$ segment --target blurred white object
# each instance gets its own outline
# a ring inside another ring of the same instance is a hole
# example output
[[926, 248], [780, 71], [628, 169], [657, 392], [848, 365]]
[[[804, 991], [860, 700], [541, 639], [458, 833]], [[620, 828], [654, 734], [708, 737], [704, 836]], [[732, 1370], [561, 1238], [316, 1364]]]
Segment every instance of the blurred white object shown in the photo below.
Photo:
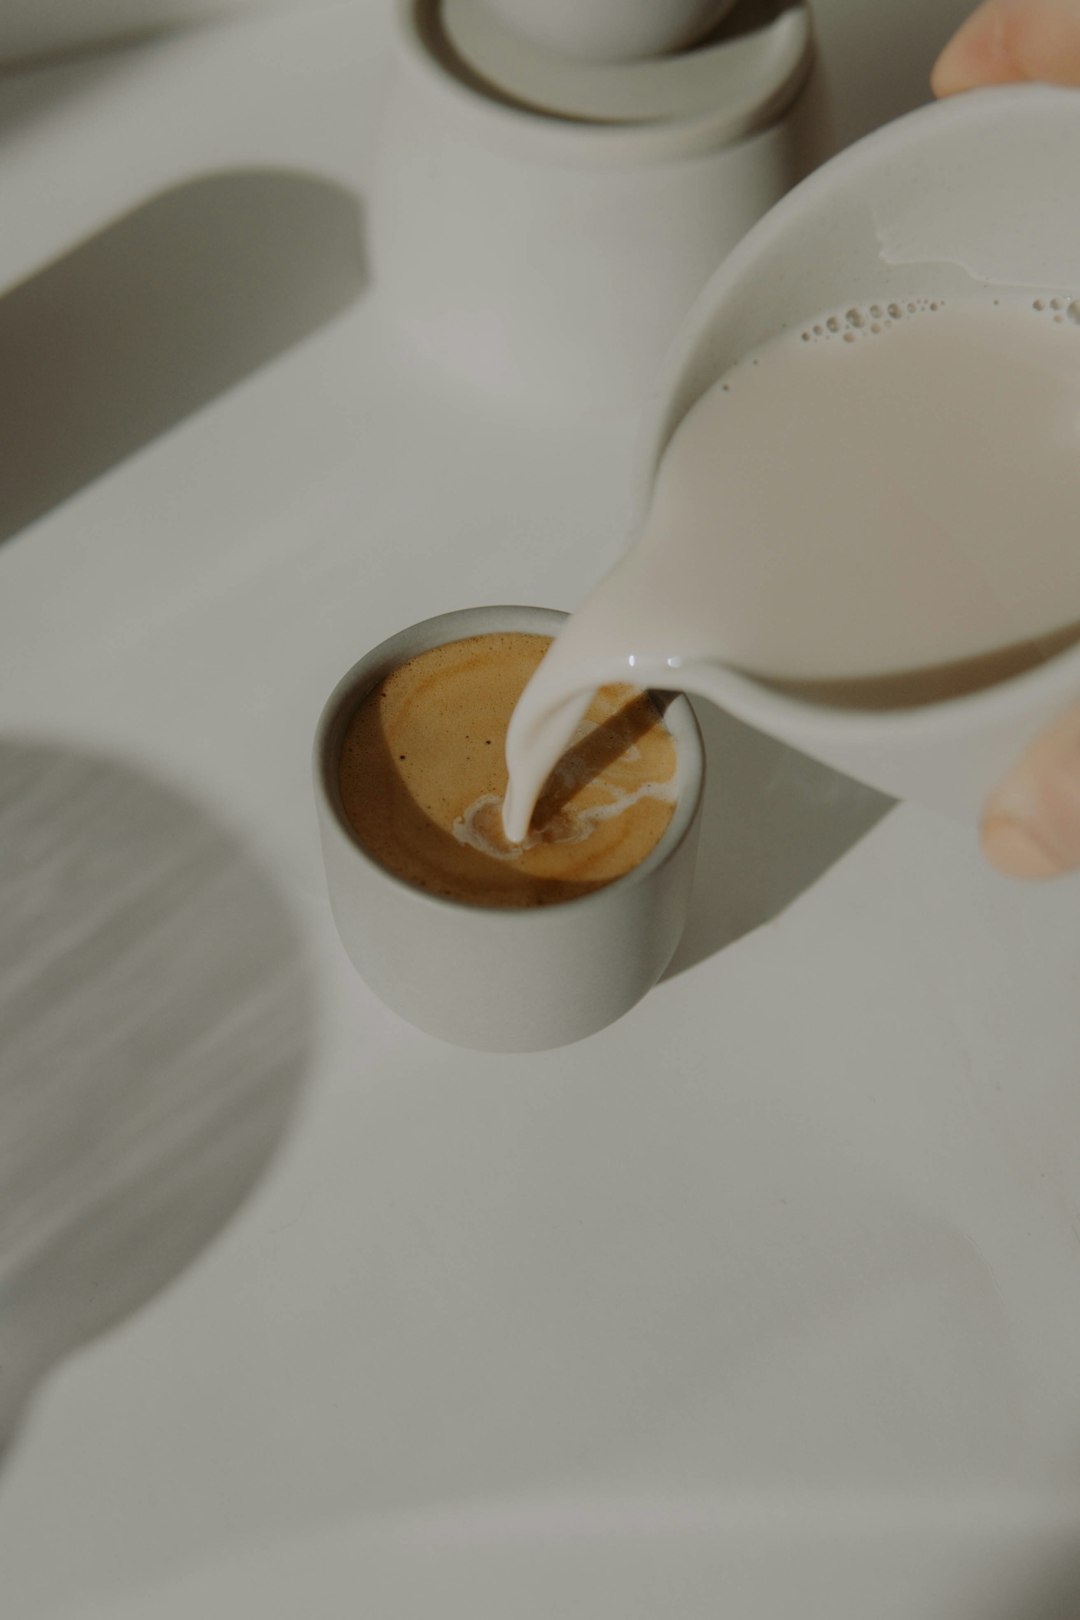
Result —
[[732, 7], [734, 0], [592, 0], [584, 5], [581, 0], [482, 0], [483, 5], [522, 37], [572, 58], [612, 62], [649, 58], [690, 47], [700, 41]]
[[[464, 62], [448, 31], [449, 11], [434, 0], [398, 0], [395, 73], [382, 122], [370, 203], [371, 249], [380, 298], [402, 335], [424, 356], [496, 392], [554, 403], [562, 410], [637, 408], [686, 310], [716, 265], [770, 206], [828, 152], [828, 113], [816, 73], [810, 16], [804, 0], [753, 0], [736, 14], [745, 21], [725, 41], [678, 58], [600, 68], [562, 63], [603, 77], [611, 92], [605, 107], [573, 112], [563, 71], [533, 80], [527, 97]], [[646, 114], [631, 116], [619, 86], [625, 74]], [[454, 5], [453, 18], [477, 22], [466, 6]], [[530, 67], [558, 59], [534, 50]]]
[[729, 27], [688, 53], [651, 60], [608, 62], [569, 59], [544, 46], [530, 42], [490, 14], [487, 0], [440, 0], [441, 27], [449, 48], [485, 83], [503, 95], [559, 118], [628, 124], [707, 120], [712, 142], [736, 138], [767, 117], [771, 99], [788, 96], [805, 65], [810, 41], [809, 15], [801, 6], [747, 1]]

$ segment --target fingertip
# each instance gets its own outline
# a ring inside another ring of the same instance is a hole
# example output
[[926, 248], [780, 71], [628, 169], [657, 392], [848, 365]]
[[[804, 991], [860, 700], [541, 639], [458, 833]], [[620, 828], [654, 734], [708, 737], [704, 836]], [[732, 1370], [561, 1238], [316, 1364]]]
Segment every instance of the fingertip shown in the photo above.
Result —
[[1066, 868], [1039, 840], [1032, 830], [1020, 823], [1000, 814], [989, 814], [983, 822], [981, 830], [981, 845], [984, 856], [992, 867], [1004, 876], [1024, 880], [1043, 880], [1061, 875]]
[[946, 44], [931, 72], [931, 85], [935, 95], [943, 97], [982, 87], [1032, 81], [1080, 86], [1080, 0], [984, 0]]
[[1024, 878], [1048, 878], [1080, 868], [1080, 707], [1066, 714], [1036, 741], [1017, 767], [999, 786], [987, 804], [981, 831], [982, 848], [991, 865], [1007, 875]]
[[1012, 51], [1008, 12], [1003, 0], [984, 0], [953, 35], [940, 54], [931, 72], [931, 88], [936, 97], [943, 98], [973, 89], [1006, 83], [1024, 77]]
[[963, 53], [957, 50], [957, 41], [955, 37], [945, 48], [937, 59], [931, 71], [930, 80], [931, 91], [936, 99], [943, 99], [961, 92], [971, 87], [970, 76], [963, 71]]

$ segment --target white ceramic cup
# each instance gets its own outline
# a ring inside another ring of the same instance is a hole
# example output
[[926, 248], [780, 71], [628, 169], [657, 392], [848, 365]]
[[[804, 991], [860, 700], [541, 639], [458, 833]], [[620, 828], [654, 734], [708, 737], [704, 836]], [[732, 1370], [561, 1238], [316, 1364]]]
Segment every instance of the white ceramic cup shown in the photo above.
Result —
[[[681, 419], [713, 383], [751, 348], [829, 308], [915, 297], [963, 298], [992, 287], [1080, 292], [1080, 210], [1076, 188], [1076, 155], [1080, 150], [1080, 91], [1026, 86], [970, 94], [924, 108], [879, 130], [830, 161], [779, 203], [715, 272], [683, 327], [656, 389], [640, 445], [634, 500], [643, 519], [660, 457]], [[1080, 696], [1080, 647], [1074, 647], [1035, 669], [968, 696], [899, 711], [856, 712], [791, 698], [720, 665], [711, 666], [711, 698], [734, 715], [878, 789], [966, 819], [977, 817], [988, 792], [1040, 730]]]
[[386, 1004], [414, 1025], [455, 1044], [491, 1051], [537, 1051], [564, 1045], [600, 1030], [630, 1009], [655, 984], [674, 953], [688, 913], [704, 778], [704, 752], [696, 719], [687, 698], [673, 695], [663, 715], [677, 751], [677, 799], [671, 821], [656, 846], [635, 869], [603, 888], [566, 902], [518, 910], [481, 907], [442, 898], [408, 884], [370, 856], [351, 832], [341, 804], [338, 773], [343, 736], [360, 701], [391, 670], [428, 649], [478, 634], [513, 631], [555, 635], [567, 616], [556, 611], [522, 607], [484, 607], [443, 614], [402, 631], [364, 656], [335, 688], [319, 720], [314, 751], [315, 794], [332, 912], [345, 950], [362, 976]]
[[[679, 325], [716, 264], [763, 212], [831, 149], [828, 110], [820, 76], [813, 69], [813, 40], [805, 0], [794, 0], [762, 26], [707, 54], [716, 92], [690, 114], [640, 121], [569, 118], [515, 100], [456, 64], [429, 0], [397, 0], [394, 61], [379, 128], [368, 215], [374, 276], [386, 323], [411, 352], [481, 390], [531, 409], [573, 414], [638, 408]], [[704, 66], [694, 55], [607, 69], [612, 75], [654, 73], [665, 86], [684, 71], [696, 81]]]

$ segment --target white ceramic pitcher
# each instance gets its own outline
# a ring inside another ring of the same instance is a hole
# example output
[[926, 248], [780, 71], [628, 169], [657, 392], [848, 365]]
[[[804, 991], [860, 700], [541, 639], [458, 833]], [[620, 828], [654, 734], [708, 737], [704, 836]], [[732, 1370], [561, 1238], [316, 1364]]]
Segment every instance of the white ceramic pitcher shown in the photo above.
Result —
[[[924, 108], [879, 130], [826, 164], [774, 207], [718, 268], [685, 322], [653, 396], [638, 457], [636, 507], [643, 520], [661, 455], [680, 421], [715, 381], [753, 347], [826, 309], [893, 298], [970, 296], [983, 285], [1080, 293], [1080, 92], [1026, 85], [976, 93]], [[1041, 666], [971, 695], [902, 710], [866, 713], [795, 699], [721, 665], [709, 666], [710, 697], [729, 712], [868, 784], [966, 819], [977, 816], [986, 794], [1042, 728], [1080, 696], [1080, 645]]]

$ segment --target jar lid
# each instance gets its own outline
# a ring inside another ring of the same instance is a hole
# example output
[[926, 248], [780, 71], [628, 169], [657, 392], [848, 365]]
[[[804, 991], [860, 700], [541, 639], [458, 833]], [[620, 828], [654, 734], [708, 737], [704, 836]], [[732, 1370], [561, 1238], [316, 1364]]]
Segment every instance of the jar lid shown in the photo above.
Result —
[[777, 118], [798, 92], [809, 66], [813, 46], [811, 20], [805, 0], [743, 0], [697, 47], [647, 61], [599, 62], [569, 58], [520, 35], [480, 0], [435, 0], [431, 21], [442, 36], [444, 66], [457, 71], [474, 91], [550, 119], [630, 128], [657, 125], [707, 125], [710, 146], [738, 140]]

